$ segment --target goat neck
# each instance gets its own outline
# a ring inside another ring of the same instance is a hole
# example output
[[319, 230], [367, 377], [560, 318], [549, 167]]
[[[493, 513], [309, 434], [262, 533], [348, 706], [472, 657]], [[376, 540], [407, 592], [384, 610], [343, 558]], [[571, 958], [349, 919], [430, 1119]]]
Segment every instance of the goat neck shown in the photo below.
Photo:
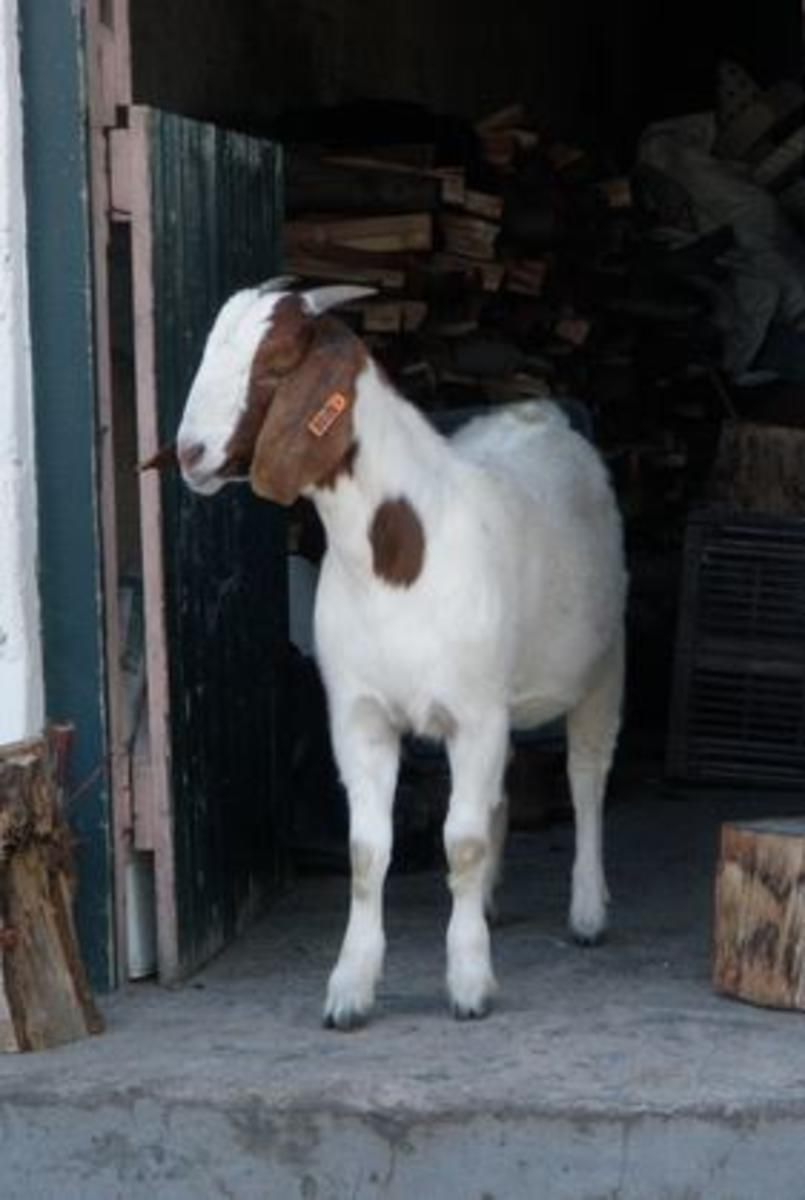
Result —
[[455, 465], [449, 446], [420, 413], [393, 388], [371, 358], [357, 379], [353, 419], [354, 439], [350, 465], [333, 484], [312, 489], [311, 496], [326, 529], [329, 548], [351, 571], [363, 575], [378, 572], [369, 534], [388, 511], [405, 512], [407, 519], [432, 528], [446, 501]]

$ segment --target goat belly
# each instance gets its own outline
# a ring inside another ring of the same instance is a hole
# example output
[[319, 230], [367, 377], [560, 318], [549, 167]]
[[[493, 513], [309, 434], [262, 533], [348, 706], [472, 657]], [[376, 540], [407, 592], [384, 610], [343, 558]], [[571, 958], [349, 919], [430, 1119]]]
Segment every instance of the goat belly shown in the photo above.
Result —
[[574, 699], [535, 695], [531, 697], [517, 697], [511, 703], [509, 708], [511, 727], [516, 730], [532, 730], [549, 723], [565, 715], [573, 707]]

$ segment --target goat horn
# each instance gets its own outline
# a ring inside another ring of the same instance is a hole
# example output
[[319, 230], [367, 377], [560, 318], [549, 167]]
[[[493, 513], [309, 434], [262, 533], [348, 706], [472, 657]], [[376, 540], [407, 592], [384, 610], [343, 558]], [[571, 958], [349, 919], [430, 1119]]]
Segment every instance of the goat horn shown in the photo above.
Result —
[[330, 285], [316, 288], [303, 293], [304, 304], [308, 311], [316, 317], [332, 308], [352, 301], [369, 297], [377, 294], [377, 289], [364, 287], [345, 285]]
[[154, 455], [138, 466], [139, 471], [143, 471], [155, 469], [160, 470], [173, 467], [178, 466], [178, 461], [175, 444], [170, 444], [159, 449]]
[[258, 291], [260, 295], [265, 295], [285, 290], [292, 287], [299, 282], [299, 277], [294, 275], [281, 275], [267, 280], [260, 285]]

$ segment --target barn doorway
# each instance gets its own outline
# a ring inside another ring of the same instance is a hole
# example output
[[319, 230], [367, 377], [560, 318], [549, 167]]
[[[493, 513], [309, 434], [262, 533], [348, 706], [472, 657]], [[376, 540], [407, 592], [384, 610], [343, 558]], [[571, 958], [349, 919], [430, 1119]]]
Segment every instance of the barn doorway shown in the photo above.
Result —
[[[610, 286], [626, 241], [633, 248], [636, 220], [628, 187], [640, 134], [649, 124], [714, 107], [723, 59], [738, 63], [759, 96], [801, 74], [801, 13], [793, 0], [771, 21], [760, 7], [677, 5], [659, 17], [626, 0], [599, 13], [583, 3], [523, 5], [394, 4], [383, 9], [322, 3], [203, 5], [98, 0], [91, 6], [98, 284], [102, 403], [116, 433], [105, 468], [108, 613], [110, 688], [116, 778], [117, 922], [123, 979], [132, 971], [132, 911], [142, 908], [156, 943], [144, 966], [166, 980], [188, 973], [234, 935], [295, 867], [337, 866], [345, 819], [327, 748], [322, 699], [309, 652], [309, 610], [320, 540], [315, 524], [296, 512], [290, 520], [245, 496], [228, 498], [213, 515], [168, 481], [133, 480], [135, 463], [171, 436], [209, 321], [227, 292], [289, 267], [313, 278], [325, 278], [334, 256], [311, 253], [309, 240], [327, 241], [335, 206], [354, 240], [338, 269], [367, 272], [370, 237], [380, 236], [388, 253], [372, 266], [389, 300], [353, 315], [409, 391], [449, 424], [451, 410], [497, 402], [516, 375], [582, 402], [609, 460], [624, 503], [633, 561], [632, 669], [623, 758], [655, 775], [664, 769], [688, 514], [705, 492], [725, 421], [797, 404], [788, 384], [748, 391], [725, 380], [716, 343], [700, 337], [702, 309], [651, 255], [629, 269], [617, 319], [597, 320], [599, 298], [584, 291], [585, 255], [603, 256], [596, 284]], [[494, 184], [517, 160], [530, 162], [528, 187], [562, 192], [564, 230], [553, 242], [551, 205], [530, 214], [542, 226], [500, 284], [498, 258], [478, 242], [507, 220]], [[441, 762], [413, 749], [409, 763], [410, 794], [401, 808], [409, 865], [434, 861], [433, 816], [444, 797]], [[393, 281], [406, 252], [423, 253], [421, 212], [429, 204], [440, 208], [441, 255], [474, 260], [471, 289], [454, 261], [436, 303], [425, 285], [410, 294]], [[523, 748], [512, 782], [525, 801], [538, 784], [546, 801], [536, 815], [523, 803], [522, 827], [567, 813], [556, 743]], [[355, 196], [381, 203], [390, 188], [405, 220], [365, 232]], [[478, 366], [477, 355], [516, 357], [516, 369]], [[509, 340], [476, 338], [480, 293], [483, 331], [517, 330]], [[544, 287], [546, 269], [562, 277], [558, 298]], [[149, 720], [132, 728], [130, 693]], [[793, 132], [800, 109], [793, 100], [786, 114]], [[522, 350], [537, 327], [539, 350]], [[234, 201], [252, 197], [247, 216]]]

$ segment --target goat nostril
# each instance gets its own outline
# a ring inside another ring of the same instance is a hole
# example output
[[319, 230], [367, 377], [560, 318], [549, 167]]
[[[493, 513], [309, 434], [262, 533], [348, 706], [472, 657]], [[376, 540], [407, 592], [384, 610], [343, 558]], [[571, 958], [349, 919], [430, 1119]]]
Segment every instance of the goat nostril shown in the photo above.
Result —
[[184, 469], [190, 469], [195, 465], [203, 458], [205, 451], [205, 447], [203, 443], [192, 443], [188, 445], [179, 447], [178, 452], [178, 456], [180, 464]]

